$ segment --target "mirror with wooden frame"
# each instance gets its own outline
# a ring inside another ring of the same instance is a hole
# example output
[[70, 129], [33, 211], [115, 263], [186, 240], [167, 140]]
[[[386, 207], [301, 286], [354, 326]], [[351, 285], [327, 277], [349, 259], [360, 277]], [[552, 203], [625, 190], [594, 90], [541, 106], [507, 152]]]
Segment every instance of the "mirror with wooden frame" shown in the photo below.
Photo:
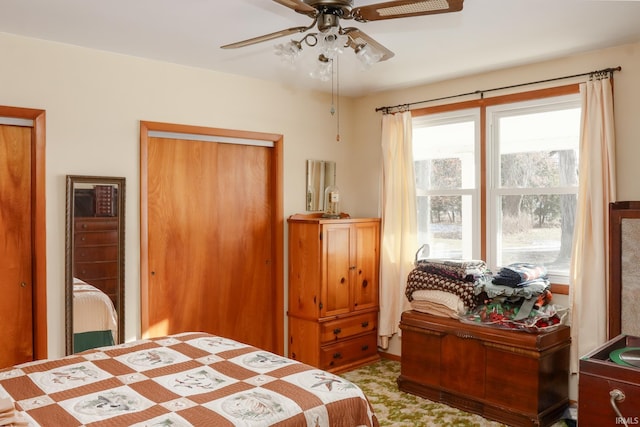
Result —
[[125, 224], [124, 220], [125, 196], [125, 178], [115, 177], [85, 176], [67, 175], [66, 180], [65, 310], [66, 344], [66, 353], [71, 354], [88, 349], [108, 345], [118, 344], [124, 342], [124, 244]]

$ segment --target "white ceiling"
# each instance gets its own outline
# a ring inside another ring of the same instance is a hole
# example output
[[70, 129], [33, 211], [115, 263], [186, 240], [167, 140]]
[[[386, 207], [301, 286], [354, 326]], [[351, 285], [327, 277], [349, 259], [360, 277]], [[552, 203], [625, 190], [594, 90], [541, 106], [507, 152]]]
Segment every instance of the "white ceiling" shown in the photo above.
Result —
[[[605, 47], [640, 41], [640, 0], [466, 0], [462, 12], [363, 23], [343, 20], [343, 26], [356, 26], [394, 52], [394, 57], [367, 70], [361, 70], [350, 49], [341, 56], [338, 80], [341, 94], [355, 96], [378, 91], [412, 86], [490, 70], [540, 61]], [[0, 32], [8, 33], [119, 53], [280, 82], [284, 84], [330, 91], [332, 83], [311, 79], [306, 74], [311, 55], [293, 70], [274, 54], [274, 45], [292, 39], [300, 39], [300, 34], [234, 50], [219, 49], [223, 45], [291, 27], [309, 25], [309, 18], [270, 0], [0, 0]], [[375, 0], [355, 0], [355, 7], [379, 2]]]

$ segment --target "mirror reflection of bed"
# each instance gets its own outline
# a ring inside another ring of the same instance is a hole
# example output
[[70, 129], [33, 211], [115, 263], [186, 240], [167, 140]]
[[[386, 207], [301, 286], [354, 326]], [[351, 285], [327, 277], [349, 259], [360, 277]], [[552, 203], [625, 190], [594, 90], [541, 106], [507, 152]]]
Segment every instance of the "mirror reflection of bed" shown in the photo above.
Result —
[[114, 304], [109, 296], [94, 286], [74, 277], [73, 282], [73, 352], [75, 353], [93, 348], [112, 345], [118, 342], [118, 316]]
[[67, 176], [66, 278], [66, 354], [76, 353], [87, 349], [122, 343], [124, 339], [123, 329], [124, 319], [124, 178], [80, 176]]

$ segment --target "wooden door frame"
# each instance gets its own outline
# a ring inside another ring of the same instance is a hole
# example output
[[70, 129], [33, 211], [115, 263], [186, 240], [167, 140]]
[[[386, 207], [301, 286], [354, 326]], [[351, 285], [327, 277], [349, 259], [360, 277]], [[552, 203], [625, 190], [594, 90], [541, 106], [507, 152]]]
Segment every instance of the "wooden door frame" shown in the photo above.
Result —
[[32, 211], [31, 215], [32, 235], [32, 249], [33, 263], [32, 267], [33, 331], [33, 354], [35, 360], [48, 358], [47, 302], [46, 285], [46, 227], [45, 154], [46, 110], [4, 106], [0, 106], [0, 117], [32, 120], [31, 157], [31, 191]]
[[149, 267], [148, 214], [148, 204], [145, 196], [148, 191], [148, 163], [149, 133], [155, 131], [162, 132], [192, 134], [228, 138], [257, 140], [272, 142], [273, 146], [272, 158], [274, 166], [272, 178], [275, 186], [273, 193], [275, 195], [273, 232], [274, 240], [275, 271], [276, 299], [274, 311], [279, 326], [275, 332], [275, 346], [280, 350], [280, 354], [284, 354], [284, 227], [283, 200], [283, 156], [282, 152], [283, 138], [282, 134], [276, 134], [175, 124], [146, 121], [140, 121], [140, 290], [141, 328], [143, 339], [148, 328], [149, 311], [148, 274]]

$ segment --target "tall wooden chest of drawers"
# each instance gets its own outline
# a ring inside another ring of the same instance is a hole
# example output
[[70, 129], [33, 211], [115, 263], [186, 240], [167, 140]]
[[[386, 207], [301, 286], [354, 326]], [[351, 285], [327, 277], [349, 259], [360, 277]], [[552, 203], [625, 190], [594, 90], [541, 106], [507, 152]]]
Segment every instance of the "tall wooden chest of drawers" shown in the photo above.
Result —
[[312, 215], [294, 215], [289, 218], [289, 299], [288, 311], [289, 333], [289, 357], [331, 372], [340, 372], [378, 359], [377, 344], [380, 219], [374, 218], [358, 218], [326, 219]]
[[406, 311], [402, 316], [400, 327], [402, 331], [401, 375], [398, 379], [398, 385], [401, 390], [450, 405], [513, 426], [530, 426], [549, 425], [558, 420], [568, 405], [570, 329], [564, 325], [548, 333], [534, 334], [463, 323], [458, 320], [434, 316], [414, 311]]
[[74, 232], [74, 276], [96, 287], [104, 292], [116, 303], [118, 277], [118, 217], [75, 217]]

